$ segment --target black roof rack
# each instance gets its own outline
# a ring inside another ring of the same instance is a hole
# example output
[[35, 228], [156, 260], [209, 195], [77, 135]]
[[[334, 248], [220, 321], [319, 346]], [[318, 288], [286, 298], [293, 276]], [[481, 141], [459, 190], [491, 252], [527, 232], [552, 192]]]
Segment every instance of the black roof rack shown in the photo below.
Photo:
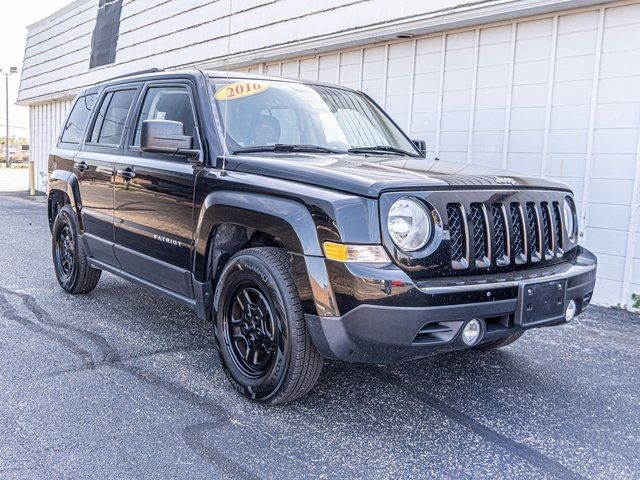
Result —
[[142, 70], [129, 73], [116, 76], [103, 81], [100, 83], [108, 82], [114, 80], [131, 76], [161, 72], [165, 70], [161, 68], [152, 68], [150, 69]]

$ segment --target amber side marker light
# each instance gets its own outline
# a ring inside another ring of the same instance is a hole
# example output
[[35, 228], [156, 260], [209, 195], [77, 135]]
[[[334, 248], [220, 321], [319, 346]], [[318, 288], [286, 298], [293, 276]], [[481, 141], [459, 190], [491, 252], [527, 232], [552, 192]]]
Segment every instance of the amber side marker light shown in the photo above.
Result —
[[329, 259], [342, 262], [375, 263], [390, 263], [390, 260], [384, 248], [380, 245], [351, 245], [326, 241], [324, 245], [325, 256]]

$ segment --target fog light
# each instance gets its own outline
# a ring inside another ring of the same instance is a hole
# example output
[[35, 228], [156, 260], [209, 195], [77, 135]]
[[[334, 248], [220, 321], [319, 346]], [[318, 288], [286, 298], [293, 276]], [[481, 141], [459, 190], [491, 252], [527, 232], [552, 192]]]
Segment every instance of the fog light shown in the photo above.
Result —
[[463, 329], [462, 334], [462, 339], [465, 344], [469, 346], [473, 345], [477, 342], [480, 337], [481, 331], [481, 325], [479, 319], [473, 319], [467, 323]]
[[577, 306], [576, 307], [576, 302], [574, 300], [570, 300], [567, 305], [565, 313], [565, 319], [568, 323], [569, 322], [575, 317]]

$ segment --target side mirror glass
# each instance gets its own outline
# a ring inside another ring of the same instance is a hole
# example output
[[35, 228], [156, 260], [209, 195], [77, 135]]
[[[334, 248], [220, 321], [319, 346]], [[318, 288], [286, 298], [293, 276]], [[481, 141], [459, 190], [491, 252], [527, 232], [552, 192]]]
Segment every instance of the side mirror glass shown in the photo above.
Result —
[[422, 156], [426, 158], [427, 154], [427, 148], [426, 141], [422, 140], [418, 140], [414, 139], [412, 142], [422, 155]]
[[142, 124], [140, 146], [141, 150], [147, 152], [152, 152], [192, 156], [198, 152], [192, 150], [193, 142], [193, 137], [184, 135], [184, 127], [181, 122], [166, 120], [145, 120]]

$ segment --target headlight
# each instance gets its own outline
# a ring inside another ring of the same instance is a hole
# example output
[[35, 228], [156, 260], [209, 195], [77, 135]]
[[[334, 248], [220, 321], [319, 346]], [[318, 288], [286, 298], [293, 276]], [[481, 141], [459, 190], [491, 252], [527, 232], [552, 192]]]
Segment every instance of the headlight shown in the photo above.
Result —
[[570, 197], [566, 197], [564, 201], [563, 212], [564, 210], [564, 218], [565, 228], [568, 236], [572, 241], [575, 240], [576, 233], [577, 227], [576, 220], [575, 207], [573, 202]]
[[432, 225], [430, 217], [426, 209], [420, 201], [406, 197], [398, 200], [392, 205], [389, 211], [387, 226], [389, 234], [394, 243], [401, 249], [407, 251], [415, 251], [421, 249], [428, 241], [431, 235], [432, 229]]

